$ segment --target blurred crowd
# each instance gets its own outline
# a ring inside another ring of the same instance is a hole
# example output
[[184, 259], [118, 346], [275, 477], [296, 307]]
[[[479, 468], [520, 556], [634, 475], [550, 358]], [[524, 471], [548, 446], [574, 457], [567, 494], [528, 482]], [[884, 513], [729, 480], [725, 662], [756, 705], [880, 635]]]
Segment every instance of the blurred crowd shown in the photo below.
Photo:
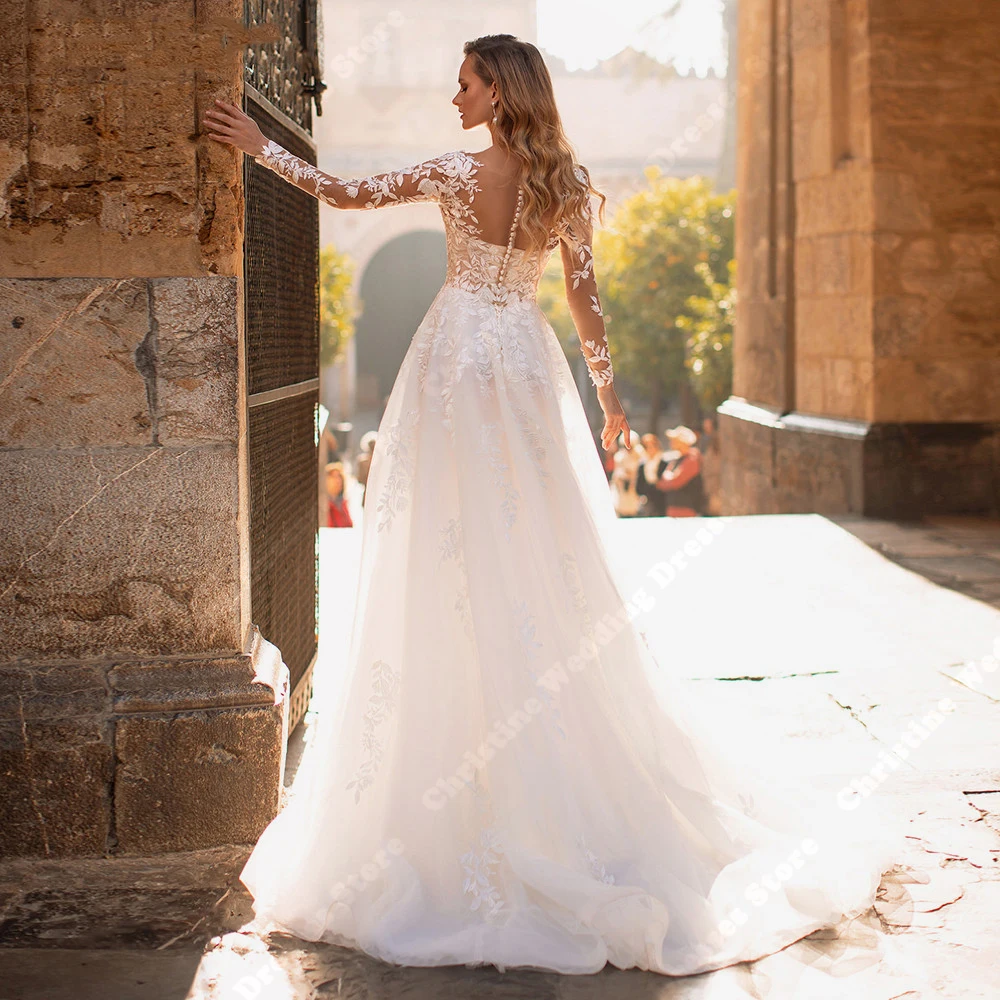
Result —
[[663, 439], [655, 433], [631, 434], [630, 446], [626, 446], [623, 433], [619, 438], [618, 447], [605, 451], [604, 466], [608, 477], [616, 512], [621, 517], [653, 516], [686, 517], [718, 514], [718, 447], [713, 418], [705, 418], [700, 434], [682, 424], [666, 431]]
[[321, 470], [319, 523], [321, 527], [354, 527], [354, 520], [351, 513], [351, 502], [363, 506], [371, 461], [377, 437], [377, 431], [369, 431], [361, 437], [358, 453], [352, 457], [344, 455], [334, 432], [327, 426], [321, 434], [319, 448]]
[[[616, 511], [620, 517], [654, 516], [687, 517], [719, 513], [717, 496], [718, 448], [712, 418], [705, 418], [700, 434], [683, 424], [667, 430], [662, 438], [655, 433], [631, 434], [631, 447], [625, 447], [624, 435], [620, 436], [617, 447], [604, 452], [604, 464]], [[361, 437], [358, 454], [351, 456], [342, 454], [336, 435], [327, 425], [320, 438], [320, 457], [321, 479], [319, 524], [326, 527], [354, 527], [351, 503], [363, 506], [377, 431], [369, 431]]]

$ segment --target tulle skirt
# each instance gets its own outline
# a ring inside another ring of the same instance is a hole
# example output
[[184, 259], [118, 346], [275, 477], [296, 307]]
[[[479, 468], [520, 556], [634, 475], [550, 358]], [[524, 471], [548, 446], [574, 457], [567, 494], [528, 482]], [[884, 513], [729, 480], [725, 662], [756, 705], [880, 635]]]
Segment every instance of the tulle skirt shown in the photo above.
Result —
[[871, 907], [881, 877], [903, 853], [903, 833], [890, 817], [846, 787], [837, 796], [798, 784], [756, 762], [748, 735], [714, 732], [710, 704], [695, 703], [669, 662], [657, 662], [635, 622], [648, 595], [623, 592], [622, 572], [609, 538], [616, 521], [608, 486], [570, 367], [553, 331], [533, 299], [515, 299], [501, 310], [470, 291], [444, 285], [408, 348], [384, 413], [368, 478], [357, 600], [345, 682], [319, 709], [310, 770], [288, 804], [263, 834], [240, 877], [253, 894], [259, 925], [348, 946], [389, 962], [417, 966], [492, 964], [588, 974], [610, 964], [672, 975], [693, 974], [764, 956]]

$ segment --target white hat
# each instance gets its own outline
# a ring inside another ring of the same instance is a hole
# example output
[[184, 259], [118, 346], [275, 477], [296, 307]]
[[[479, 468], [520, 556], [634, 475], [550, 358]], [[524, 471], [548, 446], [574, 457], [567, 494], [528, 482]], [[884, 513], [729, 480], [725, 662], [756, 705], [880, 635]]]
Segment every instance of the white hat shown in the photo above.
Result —
[[667, 440], [675, 440], [683, 443], [692, 448], [697, 443], [697, 435], [688, 426], [680, 425], [666, 431]]

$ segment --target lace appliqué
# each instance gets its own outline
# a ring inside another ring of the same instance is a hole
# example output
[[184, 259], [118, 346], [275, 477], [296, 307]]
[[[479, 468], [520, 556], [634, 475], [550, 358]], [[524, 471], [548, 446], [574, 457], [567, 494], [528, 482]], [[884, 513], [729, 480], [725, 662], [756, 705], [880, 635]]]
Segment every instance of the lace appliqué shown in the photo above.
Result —
[[480, 913], [487, 922], [509, 919], [510, 911], [504, 899], [499, 883], [499, 870], [502, 864], [504, 851], [503, 836], [493, 819], [490, 796], [482, 784], [481, 774], [477, 773], [471, 787], [479, 820], [479, 831], [474, 844], [460, 859], [463, 875], [463, 892], [469, 899], [470, 910]]
[[[613, 384], [613, 370], [609, 350], [606, 344], [600, 345], [593, 340], [588, 339], [583, 344], [593, 352], [589, 357], [585, 355], [591, 380], [595, 387]], [[597, 367], [602, 364], [607, 367]]]
[[577, 844], [580, 849], [589, 866], [591, 873], [595, 879], [609, 885], [616, 884], [615, 876], [609, 873], [604, 865], [594, 853], [587, 847], [585, 836], [579, 836]]
[[443, 201], [462, 190], [474, 190], [478, 186], [473, 177], [476, 167], [475, 162], [461, 151], [454, 151], [401, 170], [391, 171], [362, 178], [343, 178], [326, 173], [282, 147], [273, 140], [268, 140], [261, 152], [254, 157], [257, 162], [304, 189], [299, 181], [305, 181], [316, 198], [336, 208], [372, 209], [421, 201]]
[[[412, 485], [414, 460], [413, 447], [417, 416], [417, 411], [414, 407], [398, 419], [385, 433], [385, 456], [394, 460], [376, 505], [376, 513], [381, 516], [376, 528], [379, 532], [390, 526], [394, 516], [407, 508]], [[381, 432], [376, 444], [376, 450], [382, 442]]]
[[[512, 618], [514, 622], [514, 637], [527, 663], [527, 671], [534, 682], [538, 698], [546, 708], [545, 718], [562, 738], [566, 740], [567, 736], [562, 724], [562, 717], [557, 698], [552, 689], [552, 684], [548, 683], [532, 661], [536, 660], [539, 652], [544, 646], [537, 638], [537, 628], [535, 622], [535, 615], [531, 613], [526, 601], [522, 601], [512, 606]], [[550, 666], [546, 662], [545, 669]]]
[[588, 639], [594, 639], [596, 632], [592, 616], [587, 603], [577, 560], [571, 553], [563, 552], [560, 561], [560, 567], [565, 585], [571, 601], [571, 606], [580, 612], [582, 621], [581, 626], [581, 634]]
[[499, 444], [496, 438], [498, 427], [496, 423], [481, 424], [478, 448], [478, 454], [485, 457], [492, 473], [492, 482], [500, 489], [502, 496], [500, 508], [503, 517], [505, 541], [511, 540], [510, 529], [514, 524], [517, 516], [517, 502], [521, 494], [513, 485], [510, 479], [508, 464], [503, 461]]
[[345, 788], [355, 790], [355, 804], [360, 801], [361, 792], [372, 784], [383, 755], [383, 746], [376, 733], [379, 726], [391, 713], [395, 707], [400, 680], [399, 674], [384, 661], [379, 659], [372, 664], [372, 690], [363, 722], [362, 748], [366, 756], [352, 780]]
[[[535, 391], [548, 391], [549, 363], [541, 336], [553, 336], [539, 320], [537, 303], [514, 300], [504, 310], [499, 322], [477, 297], [457, 292], [444, 299], [438, 299], [429, 312], [414, 342], [414, 362], [417, 367], [417, 380], [425, 405], [431, 410], [442, 413], [442, 421], [449, 432], [454, 433], [453, 400], [455, 389], [468, 371], [473, 373], [481, 396], [486, 400], [495, 390], [497, 372], [509, 383], [527, 383]], [[527, 436], [538, 436], [521, 421]], [[535, 455], [540, 453], [534, 440], [531, 445]]]
[[497, 866], [500, 862], [503, 849], [502, 840], [498, 831], [492, 828], [485, 828], [480, 833], [477, 846], [463, 855], [461, 861], [465, 877], [463, 885], [464, 892], [471, 897], [470, 909], [474, 911], [483, 910], [483, 916], [490, 921], [504, 913], [504, 903], [499, 889], [495, 883]]
[[467, 574], [462, 545], [462, 525], [458, 519], [452, 517], [440, 532], [440, 564], [453, 559], [456, 563], [460, 581], [453, 607], [462, 622], [465, 633], [469, 640], [473, 639], [473, 627]]
[[[598, 296], [595, 276], [592, 246], [593, 232], [592, 212], [589, 196], [586, 201], [582, 228], [578, 230], [571, 224], [564, 233], [573, 267], [568, 277], [572, 284], [572, 290], [586, 296], [589, 309], [603, 319], [600, 325], [600, 336], [585, 337], [581, 329], [581, 352], [585, 358], [590, 378], [595, 387], [613, 384], [613, 370], [603, 321], [604, 317]], [[578, 164], [574, 169], [577, 178], [584, 183], [588, 183], [587, 175]]]
[[542, 647], [542, 643], [537, 640], [536, 633], [535, 616], [530, 613], [526, 601], [522, 601], [514, 607], [514, 612], [516, 624], [516, 633], [518, 641], [524, 654], [527, 659], [534, 659]]
[[538, 426], [522, 408], [514, 406], [513, 411], [521, 433], [533, 462], [543, 488], [547, 488], [551, 477], [547, 464], [547, 455]]

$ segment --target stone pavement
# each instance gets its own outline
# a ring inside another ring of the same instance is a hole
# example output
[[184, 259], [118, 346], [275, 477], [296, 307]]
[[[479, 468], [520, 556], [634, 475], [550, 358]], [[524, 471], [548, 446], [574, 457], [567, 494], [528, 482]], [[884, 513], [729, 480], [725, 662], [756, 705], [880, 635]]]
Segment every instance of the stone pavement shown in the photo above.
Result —
[[[273, 935], [267, 942], [251, 932], [251, 904], [236, 877], [249, 848], [225, 848], [169, 858], [9, 862], [0, 866], [0, 1000], [224, 1000], [311, 998], [559, 998], [563, 1000], [747, 1000], [868, 1000], [1000, 998], [1000, 733], [999, 524], [943, 518], [917, 525], [812, 515], [771, 515], [717, 520], [709, 537], [704, 519], [618, 522], [626, 594], [644, 586], [653, 608], [636, 619], [663, 667], [674, 671], [711, 704], [721, 732], [767, 740], [777, 765], [830, 792], [871, 771], [902, 733], [922, 733], [904, 767], [890, 773], [875, 792], [909, 823], [911, 849], [885, 877], [874, 910], [835, 931], [817, 933], [759, 962], [681, 979], [610, 968], [592, 976], [561, 976], [522, 970], [398, 968], [348, 950]], [[322, 532], [322, 602], [328, 685], [344, 676], [336, 654], [350, 621], [352, 568], [360, 552], [358, 531]], [[292, 735], [288, 779], [308, 744], [308, 724]], [[956, 707], [936, 729], [919, 725], [943, 697]]]

